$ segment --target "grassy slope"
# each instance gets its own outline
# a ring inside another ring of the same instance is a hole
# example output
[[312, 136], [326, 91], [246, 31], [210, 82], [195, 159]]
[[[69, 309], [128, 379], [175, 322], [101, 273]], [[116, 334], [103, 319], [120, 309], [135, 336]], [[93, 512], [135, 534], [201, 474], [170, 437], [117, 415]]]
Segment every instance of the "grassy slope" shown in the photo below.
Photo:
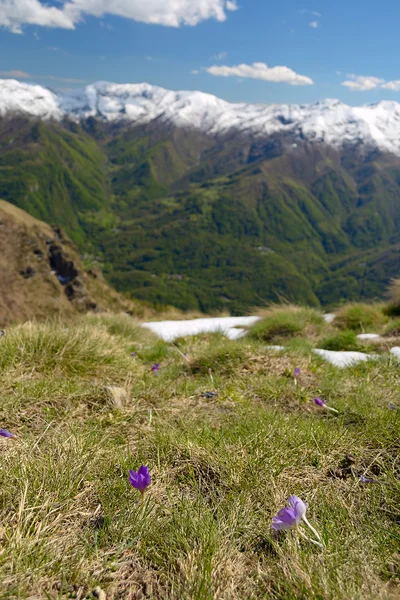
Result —
[[[98, 268], [85, 269], [76, 247], [62, 232], [56, 232], [47, 224], [34, 218], [26, 212], [7, 202], [0, 201], [0, 328], [11, 322], [22, 321], [33, 318], [44, 319], [58, 315], [65, 317], [91, 310], [96, 306], [98, 310], [128, 311], [132, 314], [149, 317], [154, 311], [138, 303], [133, 302], [122, 296], [109, 286]], [[73, 271], [72, 288], [61, 283], [58, 276], [64, 276]], [[61, 271], [56, 274], [52, 260], [54, 253], [60, 256], [57, 268]]]
[[[99, 585], [110, 598], [164, 598], [193, 600], [267, 598], [286, 600], [383, 600], [399, 598], [399, 453], [400, 410], [390, 410], [389, 403], [398, 404], [398, 364], [387, 359], [340, 371], [329, 366], [309, 353], [309, 342], [298, 340], [287, 355], [269, 353], [257, 338], [231, 343], [214, 334], [177, 342], [177, 347], [189, 356], [188, 364], [174, 346], [158, 342], [127, 317], [95, 317], [67, 326], [28, 324], [10, 329], [0, 343], [1, 425], [19, 434], [19, 439], [1, 441], [0, 534], [2, 551], [0, 557], [1, 598], [52, 597], [83, 597]], [[293, 532], [275, 538], [271, 530], [271, 518], [293, 493], [308, 503], [308, 517], [322, 535], [327, 548], [321, 551]], [[128, 482], [129, 469], [144, 463], [149, 465], [154, 480], [143, 503]], [[316, 313], [300, 314], [301, 332], [308, 328], [309, 339], [331, 332]], [[311, 400], [318, 394], [341, 412], [335, 417], [316, 407]], [[359, 474], [379, 480], [382, 484], [362, 484]], [[127, 395], [108, 392], [107, 385], [121, 386]], [[207, 400], [199, 395], [213, 388], [219, 396]], [[298, 386], [293, 385], [294, 366], [302, 369]], [[149, 370], [154, 361], [162, 364], [158, 377]], [[209, 380], [208, 367], [212, 369], [214, 381]], [[124, 401], [115, 407], [115, 398]]]
[[0, 149], [0, 197], [27, 211], [38, 219], [64, 227], [74, 240], [84, 246], [89, 241], [86, 233], [93, 229], [92, 220], [96, 223], [106, 220], [109, 213], [109, 192], [105, 169], [105, 156], [95, 141], [78, 127], [74, 127], [70, 130], [58, 124], [35, 123], [24, 120], [1, 120], [0, 125], [1, 144]]

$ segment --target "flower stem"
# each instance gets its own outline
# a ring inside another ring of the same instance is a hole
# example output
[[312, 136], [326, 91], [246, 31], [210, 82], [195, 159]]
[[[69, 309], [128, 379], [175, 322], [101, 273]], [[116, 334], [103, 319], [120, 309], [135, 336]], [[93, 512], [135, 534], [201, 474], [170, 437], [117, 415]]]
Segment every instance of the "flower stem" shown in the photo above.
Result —
[[301, 536], [306, 540], [321, 548], [325, 548], [324, 547], [322, 543], [307, 536], [302, 529], [299, 528], [298, 530]]
[[334, 408], [330, 407], [326, 405], [325, 406], [326, 409], [336, 413], [339, 414], [339, 411]]
[[319, 541], [320, 542], [322, 542], [322, 539], [320, 535], [316, 530], [309, 522], [305, 516], [303, 516], [303, 521], [309, 528]]

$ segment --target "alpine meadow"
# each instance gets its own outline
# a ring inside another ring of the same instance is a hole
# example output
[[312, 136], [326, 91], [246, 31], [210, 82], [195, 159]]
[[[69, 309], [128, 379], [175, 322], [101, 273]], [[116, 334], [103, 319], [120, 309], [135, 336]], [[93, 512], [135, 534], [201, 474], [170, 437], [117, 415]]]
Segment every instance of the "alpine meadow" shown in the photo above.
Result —
[[0, 0], [0, 291], [0, 600], [400, 600], [400, 72], [398, 66], [400, 5], [392, 0], [354, 2], [221, 0]]

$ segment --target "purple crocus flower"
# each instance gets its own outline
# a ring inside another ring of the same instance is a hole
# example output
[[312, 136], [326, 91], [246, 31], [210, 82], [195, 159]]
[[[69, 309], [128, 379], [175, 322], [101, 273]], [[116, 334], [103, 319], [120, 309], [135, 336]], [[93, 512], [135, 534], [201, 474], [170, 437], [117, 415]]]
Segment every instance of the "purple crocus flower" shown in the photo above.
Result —
[[321, 399], [317, 397], [318, 398], [314, 398], [314, 401], [318, 406], [325, 407], [326, 403], [326, 401], [325, 399]]
[[136, 352], [132, 352], [131, 355], [131, 357], [135, 358], [137, 356]]
[[276, 531], [286, 530], [296, 528], [302, 521], [308, 527], [315, 536], [317, 538], [315, 539], [308, 538], [300, 528], [298, 531], [303, 537], [312, 543], [322, 548], [324, 547], [321, 536], [309, 522], [306, 517], [307, 505], [297, 496], [294, 495], [289, 498], [289, 506], [282, 509], [278, 512], [278, 515], [273, 517], [273, 521], [272, 528]]
[[359, 477], [359, 480], [363, 483], [375, 483], [376, 480], [369, 478], [365, 477], [362, 473]]
[[315, 404], [321, 407], [336, 413], [340, 412], [334, 408], [330, 407], [326, 404], [326, 401], [327, 400], [316, 397], [318, 398], [314, 398], [314, 400]]
[[159, 373], [161, 366], [160, 368], [160, 364], [155, 364], [151, 367], [151, 371], [154, 373], [158, 374], [158, 371]]
[[16, 437], [12, 433], [5, 429], [0, 429], [0, 436], [3, 437], [8, 438], [12, 438]]
[[301, 372], [301, 369], [297, 367], [294, 370], [294, 378], [296, 379], [300, 376]]
[[277, 531], [281, 530], [290, 529], [296, 527], [300, 522], [306, 513], [307, 507], [305, 503], [298, 497], [293, 495], [289, 499], [289, 507], [282, 508], [278, 513], [278, 515], [273, 517], [273, 523], [272, 528]]
[[130, 470], [130, 474], [129, 479], [131, 485], [139, 491], [143, 495], [146, 489], [151, 483], [151, 477], [147, 466], [142, 465], [137, 472]]

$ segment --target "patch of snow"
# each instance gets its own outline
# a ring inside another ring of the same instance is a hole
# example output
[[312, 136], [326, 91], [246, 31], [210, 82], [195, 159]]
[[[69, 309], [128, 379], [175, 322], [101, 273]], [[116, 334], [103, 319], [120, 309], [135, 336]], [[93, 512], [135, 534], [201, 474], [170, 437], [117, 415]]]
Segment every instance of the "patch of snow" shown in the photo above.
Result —
[[393, 347], [392, 349], [391, 347], [390, 353], [394, 356], [400, 360], [400, 347]]
[[149, 322], [141, 324], [151, 330], [161, 338], [166, 341], [170, 342], [180, 337], [195, 335], [202, 333], [220, 332], [231, 339], [236, 339], [244, 335], [245, 331], [242, 327], [248, 327], [252, 325], [260, 319], [259, 317], [228, 317], [224, 318], [207, 318], [191, 320]]
[[234, 340], [239, 339], [245, 336], [247, 332], [245, 329], [241, 328], [232, 328], [228, 330], [227, 330], [225, 334], [230, 340]]
[[336, 317], [336, 315], [332, 313], [327, 313], [323, 315], [325, 322], [329, 324], [333, 322]]
[[109, 122], [127, 120], [139, 124], [147, 124], [155, 121], [179, 127], [196, 129], [210, 135], [218, 135], [236, 132], [265, 137], [279, 133], [288, 136], [293, 147], [303, 140], [339, 147], [351, 143], [357, 144], [361, 143], [400, 156], [400, 104], [394, 101], [386, 101], [358, 107], [344, 104], [337, 100], [326, 100], [307, 105], [273, 105], [230, 103], [211, 95], [197, 91], [172, 91], [144, 83], [138, 84], [120, 84], [100, 82], [89, 85], [84, 89], [58, 95], [38, 85], [3, 79], [0, 83], [0, 116], [10, 113], [27, 114], [45, 119], [52, 118], [60, 120], [65, 116], [75, 119], [95, 117]]
[[53, 118], [59, 120], [63, 118], [64, 114], [59, 105], [58, 96], [46, 88], [36, 85], [24, 83], [14, 80], [0, 80], [0, 116], [4, 116], [9, 113], [24, 114], [45, 119]]
[[370, 360], [378, 358], [376, 355], [371, 355], [360, 352], [348, 351], [332, 351], [321, 349], [314, 349], [313, 352], [317, 354], [322, 358], [331, 364], [340, 368], [352, 366], [360, 362], [364, 362]]
[[357, 338], [361, 340], [374, 340], [381, 339], [381, 337], [379, 334], [369, 333], [364, 333], [366, 334], [361, 334], [357, 335]]

